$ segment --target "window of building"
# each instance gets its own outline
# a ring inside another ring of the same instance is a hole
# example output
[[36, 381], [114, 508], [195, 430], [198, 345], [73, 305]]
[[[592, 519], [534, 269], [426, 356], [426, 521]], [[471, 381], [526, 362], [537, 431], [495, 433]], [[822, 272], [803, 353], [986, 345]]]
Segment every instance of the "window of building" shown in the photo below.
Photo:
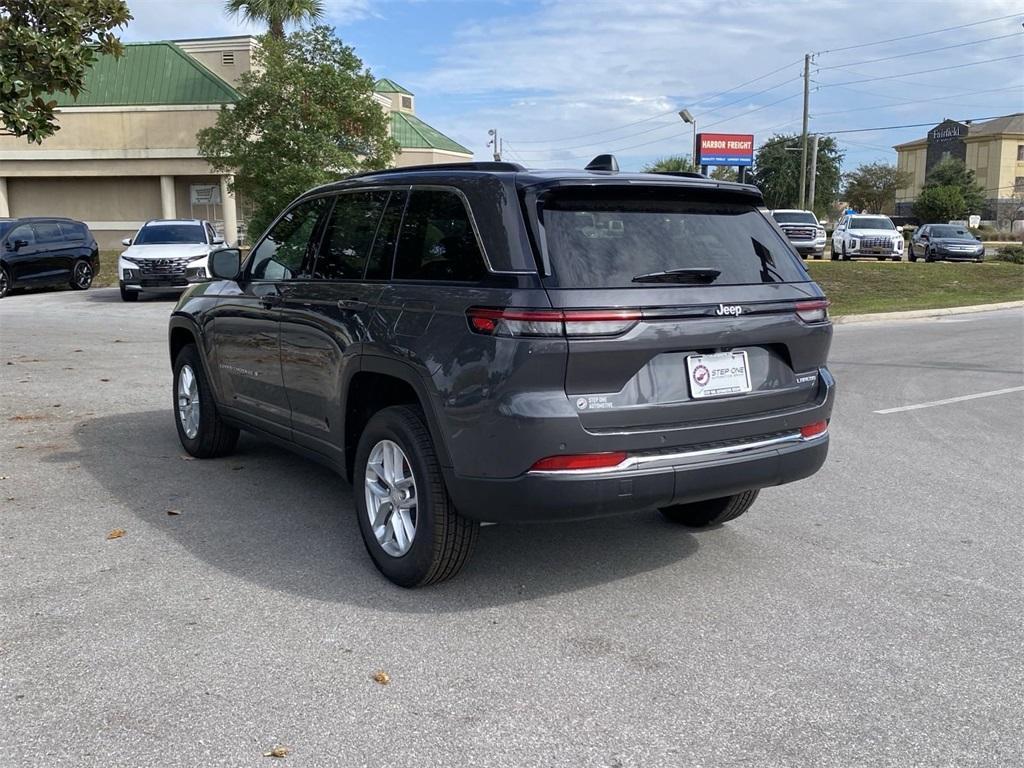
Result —
[[233, 66], [235, 63], [235, 51], [222, 51], [221, 54], [222, 66]]
[[412, 190], [401, 228], [394, 273], [394, 279], [450, 281], [479, 281], [485, 273], [482, 255], [466, 209], [460, 197], [453, 192], [430, 190]]
[[326, 280], [361, 280], [380, 219], [389, 195], [387, 191], [344, 194], [338, 196], [316, 261], [315, 277]]
[[1017, 162], [1024, 162], [1024, 144], [1022, 144], [1017, 146]]
[[311, 238], [318, 222], [326, 209], [329, 199], [322, 197], [301, 203], [293, 208], [278, 221], [254, 251], [251, 272], [252, 277], [257, 280], [282, 280], [299, 279], [310, 276], [315, 255], [315, 244]]
[[401, 105], [403, 109], [412, 109], [412, 98], [409, 96], [401, 96]]
[[1015, 193], [1019, 193], [1024, 192], [1024, 176], [1019, 176], [1015, 178], [1014, 189]]

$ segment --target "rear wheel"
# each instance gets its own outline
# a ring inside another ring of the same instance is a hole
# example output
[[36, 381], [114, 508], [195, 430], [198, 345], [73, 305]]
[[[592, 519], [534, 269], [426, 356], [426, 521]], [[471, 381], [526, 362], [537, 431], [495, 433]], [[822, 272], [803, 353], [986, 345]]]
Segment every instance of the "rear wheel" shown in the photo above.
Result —
[[127, 290], [122, 283], [120, 286], [120, 294], [122, 301], [129, 302], [134, 302], [138, 300], [139, 292], [135, 291]]
[[80, 259], [74, 264], [70, 281], [70, 287], [75, 290], [85, 290], [90, 287], [94, 276], [92, 265], [86, 260]]
[[221, 418], [196, 346], [190, 343], [180, 350], [175, 360], [174, 369], [173, 400], [176, 425], [180, 442], [188, 453], [198, 458], [212, 458], [230, 454], [236, 446], [239, 434], [237, 429], [226, 424]]
[[745, 513], [752, 505], [758, 496], [759, 490], [749, 490], [731, 496], [660, 508], [660, 512], [666, 519], [689, 527], [700, 528], [718, 525], [734, 519]]
[[5, 298], [10, 289], [11, 285], [10, 278], [6, 268], [0, 266], [0, 299]]
[[458, 514], [448, 494], [432, 440], [420, 409], [409, 406], [392, 406], [377, 412], [370, 420], [359, 439], [353, 477], [358, 522], [365, 546], [378, 570], [393, 583], [403, 587], [418, 587], [443, 581], [456, 575], [467, 562], [478, 536], [479, 524]]

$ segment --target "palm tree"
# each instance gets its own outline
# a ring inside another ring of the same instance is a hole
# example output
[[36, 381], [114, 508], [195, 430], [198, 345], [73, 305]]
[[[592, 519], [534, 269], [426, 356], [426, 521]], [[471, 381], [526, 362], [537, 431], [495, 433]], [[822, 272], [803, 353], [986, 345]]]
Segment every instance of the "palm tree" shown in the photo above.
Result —
[[655, 172], [690, 172], [698, 170], [693, 165], [690, 156], [686, 155], [674, 155], [661, 158], [643, 167], [641, 171], [650, 173]]
[[300, 23], [307, 20], [316, 21], [324, 15], [324, 0], [226, 0], [225, 11], [228, 15], [241, 17], [248, 21], [266, 22], [270, 36], [279, 40], [284, 38], [284, 25], [290, 23]]

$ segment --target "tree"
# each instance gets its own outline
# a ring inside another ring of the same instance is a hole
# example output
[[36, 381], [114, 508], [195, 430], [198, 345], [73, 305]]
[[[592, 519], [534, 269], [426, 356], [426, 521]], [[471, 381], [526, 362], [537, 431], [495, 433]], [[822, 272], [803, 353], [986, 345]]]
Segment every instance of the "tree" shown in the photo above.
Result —
[[716, 166], [710, 173], [710, 178], [721, 181], [737, 182], [738, 178], [738, 174], [736, 168], [731, 166]]
[[86, 73], [101, 53], [120, 57], [124, 48], [111, 30], [126, 24], [132, 17], [124, 0], [0, 0], [0, 134], [23, 136], [30, 142], [39, 143], [59, 130], [54, 113], [56, 102], [47, 96], [59, 92], [65, 92], [76, 98], [83, 89]]
[[[801, 151], [789, 151], [787, 147], [798, 148], [800, 144], [800, 135], [774, 135], [756, 151], [754, 167], [754, 182], [761, 190], [769, 208], [790, 208], [798, 206]], [[815, 198], [811, 206], [815, 212], [824, 215], [838, 196], [841, 179], [840, 167], [844, 155], [833, 137], [820, 136], [818, 144]]]
[[914, 214], [923, 222], [944, 222], [961, 219], [966, 209], [966, 204], [962, 192], [956, 186], [944, 185], [923, 188], [914, 204]]
[[948, 157], [939, 162], [928, 172], [923, 189], [942, 187], [951, 187], [958, 190], [963, 200], [963, 208], [954, 218], [960, 218], [971, 213], [980, 214], [985, 204], [985, 193], [983, 187], [977, 183], [974, 171], [967, 168], [964, 162], [958, 158]]
[[284, 28], [286, 24], [300, 24], [305, 21], [316, 22], [324, 16], [324, 0], [227, 0], [224, 11], [230, 16], [241, 17], [247, 21], [267, 23], [269, 35], [277, 40], [283, 40], [285, 36]]
[[384, 168], [399, 147], [388, 135], [388, 117], [373, 97], [374, 79], [353, 51], [336, 38], [332, 27], [316, 26], [308, 31], [294, 32], [282, 41], [265, 34], [255, 55], [254, 70], [243, 74], [237, 89], [241, 97], [231, 108], [223, 107], [215, 125], [198, 132], [199, 151], [218, 172], [235, 173], [234, 187], [255, 206], [248, 227], [251, 232], [260, 232], [287, 203], [306, 189], [356, 171]]
[[648, 164], [642, 168], [642, 172], [648, 173], [667, 172], [694, 172], [698, 170], [693, 164], [689, 155], [673, 155], [657, 159], [654, 163]]
[[856, 170], [845, 174], [846, 187], [843, 195], [852, 207], [858, 210], [888, 214], [895, 214], [895, 199], [897, 189], [909, 186], [912, 176], [905, 171], [899, 170], [894, 165], [883, 163], [861, 164]]

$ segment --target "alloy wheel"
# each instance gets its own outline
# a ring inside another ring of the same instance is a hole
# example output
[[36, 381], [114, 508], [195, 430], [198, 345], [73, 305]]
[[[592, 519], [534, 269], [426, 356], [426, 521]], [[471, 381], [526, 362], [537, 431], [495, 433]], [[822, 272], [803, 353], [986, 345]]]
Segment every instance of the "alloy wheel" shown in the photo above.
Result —
[[93, 277], [93, 272], [91, 266], [86, 262], [82, 261], [75, 265], [74, 279], [76, 286], [82, 289], [87, 289], [91, 284]]
[[186, 437], [191, 440], [196, 438], [198, 434], [200, 421], [200, 400], [198, 388], [198, 382], [194, 371], [190, 365], [186, 364], [179, 371], [177, 387], [177, 398], [179, 422]]
[[410, 462], [400, 446], [391, 440], [381, 440], [372, 448], [367, 461], [364, 485], [368, 518], [375, 537], [384, 552], [393, 557], [401, 557], [409, 551], [415, 538], [418, 518], [418, 500], [415, 480]]

